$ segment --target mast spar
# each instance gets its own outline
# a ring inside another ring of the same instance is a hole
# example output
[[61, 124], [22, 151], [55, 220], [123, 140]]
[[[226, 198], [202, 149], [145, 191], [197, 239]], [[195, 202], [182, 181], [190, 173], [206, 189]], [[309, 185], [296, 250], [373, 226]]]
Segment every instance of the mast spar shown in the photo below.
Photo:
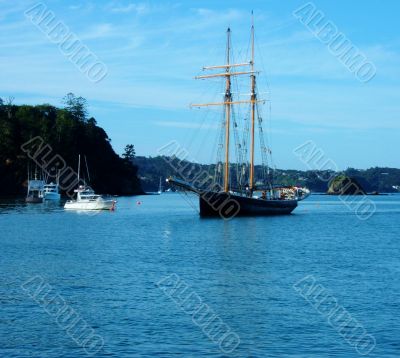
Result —
[[226, 75], [226, 81], [225, 104], [225, 162], [224, 185], [224, 191], [229, 193], [229, 160], [230, 138], [230, 127], [231, 105], [232, 100], [231, 87], [231, 76], [229, 75], [230, 71], [231, 66], [230, 65], [230, 53], [231, 31], [228, 27], [227, 34], [226, 62], [226, 72], [228, 75]]
[[255, 124], [255, 107], [257, 102], [256, 91], [256, 77], [254, 71], [254, 22], [253, 11], [252, 16], [251, 39], [251, 56], [252, 58], [250, 64], [252, 73], [250, 77], [251, 77], [251, 134], [250, 157], [250, 168], [249, 183], [250, 197], [254, 189], [254, 160]]

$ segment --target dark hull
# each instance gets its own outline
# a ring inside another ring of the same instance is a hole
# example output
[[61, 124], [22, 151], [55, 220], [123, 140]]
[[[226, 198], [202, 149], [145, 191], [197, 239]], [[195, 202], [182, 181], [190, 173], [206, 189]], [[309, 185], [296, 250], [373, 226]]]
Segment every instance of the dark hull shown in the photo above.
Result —
[[43, 203], [43, 198], [32, 197], [28, 197], [25, 199], [26, 203]]
[[200, 212], [200, 217], [220, 217], [229, 219], [238, 216], [259, 216], [282, 215], [290, 214], [297, 206], [297, 200], [266, 200], [239, 196], [226, 193], [204, 192], [199, 196]]

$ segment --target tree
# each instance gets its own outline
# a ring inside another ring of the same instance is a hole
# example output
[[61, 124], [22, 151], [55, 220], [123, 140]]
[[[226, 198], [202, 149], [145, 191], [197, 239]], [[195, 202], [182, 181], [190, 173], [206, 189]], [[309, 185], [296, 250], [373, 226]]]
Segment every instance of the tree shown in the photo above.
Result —
[[129, 144], [125, 146], [125, 151], [122, 156], [126, 161], [131, 162], [135, 159], [136, 154], [134, 146], [135, 145]]
[[14, 98], [14, 97], [10, 96], [11, 97], [8, 97], [6, 105], [7, 114], [9, 119], [13, 118], [12, 117], [13, 104]]
[[97, 122], [95, 118], [93, 117], [92, 117], [88, 119], [87, 123], [91, 126], [93, 126], [93, 127], [97, 125]]
[[77, 97], [72, 93], [68, 93], [63, 99], [64, 107], [73, 117], [79, 121], [83, 122], [87, 122], [87, 115], [88, 114], [87, 107], [87, 102], [85, 98], [81, 97]]

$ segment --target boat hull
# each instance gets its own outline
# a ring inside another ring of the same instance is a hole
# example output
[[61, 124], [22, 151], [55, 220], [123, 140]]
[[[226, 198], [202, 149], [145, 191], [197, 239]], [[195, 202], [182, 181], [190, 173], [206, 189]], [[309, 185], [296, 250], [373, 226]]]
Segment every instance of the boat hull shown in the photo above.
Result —
[[283, 215], [290, 214], [297, 206], [297, 200], [267, 200], [255, 198], [244, 197], [227, 193], [205, 192], [199, 196], [200, 212], [200, 217], [219, 217], [229, 219], [238, 216], [260, 216]]
[[37, 197], [27, 197], [25, 200], [26, 203], [32, 203], [36, 204], [43, 203], [43, 198]]
[[84, 211], [95, 210], [114, 210], [115, 208], [116, 201], [106, 200], [102, 200], [98, 201], [92, 201], [84, 202], [70, 201], [66, 203], [65, 202], [64, 209], [69, 210], [80, 210]]
[[44, 193], [44, 200], [60, 200], [61, 196], [60, 194], [56, 193]]

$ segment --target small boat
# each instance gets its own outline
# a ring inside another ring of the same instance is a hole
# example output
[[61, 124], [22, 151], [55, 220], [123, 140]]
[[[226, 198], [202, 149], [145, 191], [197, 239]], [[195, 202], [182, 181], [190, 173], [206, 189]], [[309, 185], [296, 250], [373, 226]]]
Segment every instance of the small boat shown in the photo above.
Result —
[[306, 199], [311, 193], [309, 189], [304, 187], [292, 186], [282, 186], [274, 189], [280, 189], [282, 194], [284, 197], [293, 199], [294, 198], [299, 201]]
[[90, 187], [86, 186], [81, 186], [73, 192], [77, 193], [77, 199], [68, 201], [65, 203], [64, 208], [67, 210], [111, 210], [111, 211], [115, 210], [116, 200], [103, 198], [101, 195], [97, 195]]
[[[231, 218], [237, 216], [261, 216], [290, 214], [297, 206], [299, 201], [305, 199], [310, 193], [308, 189], [302, 188], [281, 186], [274, 184], [274, 176], [269, 167], [271, 151], [265, 144], [261, 105], [267, 102], [259, 97], [257, 81], [259, 72], [255, 67], [255, 46], [254, 25], [252, 22], [249, 51], [250, 59], [232, 63], [231, 43], [231, 29], [227, 29], [226, 62], [221, 65], [203, 67], [203, 71], [210, 71], [212, 73], [195, 77], [197, 79], [221, 79], [224, 90], [222, 101], [208, 103], [192, 104], [191, 107], [221, 107], [222, 111], [216, 164], [214, 173], [205, 173], [205, 177], [210, 178], [203, 181], [196, 179], [193, 183], [176, 177], [171, 177], [167, 180], [171, 185], [199, 195], [199, 212], [201, 217], [214, 217]], [[256, 179], [255, 162], [255, 156], [256, 134], [260, 143], [262, 170]], [[243, 86], [247, 93], [242, 94], [238, 92]], [[236, 157], [235, 163], [231, 163], [231, 158], [234, 153]], [[236, 79], [243, 76], [249, 77], [245, 81]], [[247, 99], [239, 96], [246, 95]]]
[[[70, 210], [80, 210], [84, 211], [89, 210], [115, 210], [116, 205], [116, 201], [112, 199], [105, 198], [101, 195], [95, 194], [94, 190], [90, 186], [86, 185], [81, 185], [74, 191], [77, 196], [76, 200], [71, 200], [66, 202], [63, 209]], [[79, 154], [78, 167], [78, 183], [80, 179], [80, 156]], [[88, 167], [86, 162], [87, 173], [89, 177]]]
[[46, 184], [44, 185], [43, 190], [43, 196], [44, 200], [51, 200], [55, 201], [60, 200], [61, 196], [59, 192], [59, 185], [52, 182], [48, 184]]
[[43, 196], [45, 201], [59, 201], [61, 198], [59, 187], [59, 174], [58, 172], [56, 179], [56, 183], [52, 182], [49, 183], [49, 177], [46, 178], [46, 184], [44, 185]]
[[36, 170], [33, 179], [30, 178], [29, 169], [28, 170], [28, 186], [26, 200], [25, 198], [26, 203], [43, 203], [43, 199], [44, 181], [38, 177]]

